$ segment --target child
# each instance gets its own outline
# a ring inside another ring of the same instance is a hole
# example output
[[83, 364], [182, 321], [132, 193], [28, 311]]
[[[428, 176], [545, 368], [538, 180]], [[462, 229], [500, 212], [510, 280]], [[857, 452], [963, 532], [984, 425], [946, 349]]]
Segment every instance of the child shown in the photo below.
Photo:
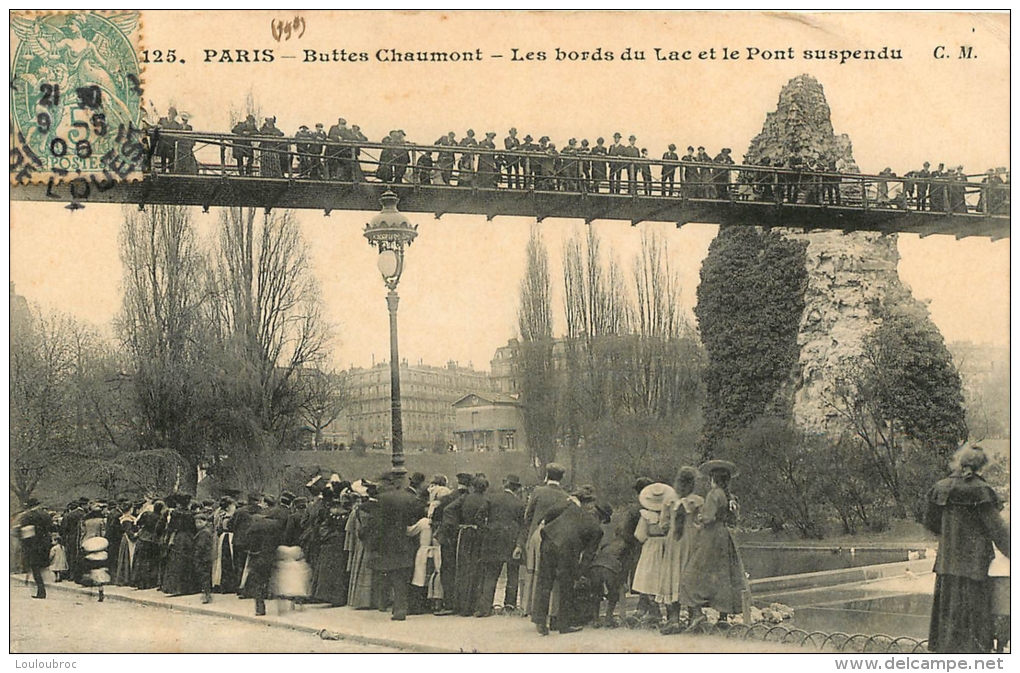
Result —
[[301, 606], [309, 594], [311, 575], [311, 570], [308, 564], [304, 559], [302, 549], [297, 546], [280, 546], [277, 550], [277, 556], [278, 560], [275, 581], [275, 594], [282, 600], [290, 601], [291, 610]]
[[58, 583], [62, 581], [66, 572], [68, 571], [68, 566], [65, 547], [62, 544], [61, 537], [57, 534], [53, 534], [53, 543], [49, 552], [49, 561], [50, 559], [49, 569], [54, 575], [54, 582]]
[[[623, 572], [623, 558], [627, 553], [627, 544], [618, 525], [609, 536], [604, 534], [603, 539], [611, 540], [599, 549], [589, 569], [590, 586], [592, 590], [593, 610], [596, 627], [617, 628], [620, 623], [615, 614], [616, 607], [623, 594], [624, 582], [626, 578]], [[596, 510], [604, 529], [610, 525], [613, 510], [607, 505], [597, 505]], [[607, 604], [605, 619], [600, 618], [600, 605], [604, 598]]]

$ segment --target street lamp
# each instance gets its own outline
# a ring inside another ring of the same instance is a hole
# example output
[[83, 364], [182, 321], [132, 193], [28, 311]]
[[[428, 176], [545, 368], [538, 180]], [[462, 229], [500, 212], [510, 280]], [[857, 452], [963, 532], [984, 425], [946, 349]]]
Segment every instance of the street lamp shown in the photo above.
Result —
[[417, 235], [417, 226], [410, 223], [409, 219], [396, 208], [398, 196], [391, 191], [387, 191], [379, 198], [383, 209], [365, 225], [364, 234], [370, 244], [379, 250], [378, 267], [388, 290], [387, 301], [390, 323], [391, 416], [391, 441], [392, 463], [394, 471], [405, 472], [402, 429], [399, 358], [398, 352], [397, 311], [399, 299], [396, 289], [403, 270], [405, 247], [409, 247]]

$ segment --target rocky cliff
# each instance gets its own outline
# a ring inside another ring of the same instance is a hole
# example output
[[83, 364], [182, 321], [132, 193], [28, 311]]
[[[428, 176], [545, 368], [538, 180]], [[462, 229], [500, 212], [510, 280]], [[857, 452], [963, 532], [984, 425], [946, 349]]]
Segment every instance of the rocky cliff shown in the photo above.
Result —
[[[909, 296], [898, 275], [897, 237], [867, 232], [844, 233], [833, 231], [805, 234], [792, 230], [781, 230], [785, 236], [807, 242], [806, 263], [809, 279], [798, 337], [799, 357], [788, 383], [777, 395], [778, 406], [792, 409], [792, 416], [801, 428], [810, 432], [839, 433], [835, 414], [825, 401], [831, 399], [835, 375], [845, 363], [860, 355], [863, 341], [880, 324], [875, 312], [887, 296]], [[768, 113], [761, 133], [753, 139], [747, 153], [747, 161], [757, 163], [766, 156], [774, 165], [778, 160], [787, 166], [791, 157], [799, 156], [806, 162], [816, 160], [823, 166], [836, 162], [844, 172], [857, 172], [848, 135], [835, 135], [822, 85], [810, 75], [802, 75], [790, 81], [781, 91], [776, 111]]]

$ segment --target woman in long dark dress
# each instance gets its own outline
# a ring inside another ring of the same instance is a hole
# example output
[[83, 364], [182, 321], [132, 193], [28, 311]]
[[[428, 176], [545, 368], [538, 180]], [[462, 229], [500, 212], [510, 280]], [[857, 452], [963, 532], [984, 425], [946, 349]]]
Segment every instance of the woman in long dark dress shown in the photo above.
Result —
[[367, 532], [371, 527], [371, 519], [377, 508], [377, 502], [371, 495], [377, 491], [375, 484], [367, 484], [362, 480], [353, 484], [352, 489], [360, 498], [349, 517], [346, 529], [345, 548], [348, 552], [349, 590], [348, 605], [356, 609], [367, 609], [379, 607], [378, 579], [372, 569], [372, 550]]
[[939, 547], [934, 569], [936, 580], [929, 635], [929, 651], [943, 653], [982, 653], [992, 651], [993, 623], [991, 608], [991, 586], [988, 576], [988, 569], [994, 557], [993, 544], [1008, 558], [1010, 551], [1009, 532], [999, 513], [1003, 506], [994, 490], [978, 473], [989, 460], [980, 447], [964, 446], [953, 456], [951, 476], [938, 482], [929, 493], [925, 524], [928, 529], [939, 536]]
[[139, 589], [147, 589], [156, 588], [159, 584], [160, 552], [156, 530], [164, 508], [163, 502], [157, 502], [148, 511], [144, 507], [136, 523], [138, 533], [135, 550], [135, 555], [132, 567], [132, 586]]
[[[131, 585], [133, 563], [137, 539], [136, 517], [135, 512], [140, 505], [136, 503], [135, 507], [124, 513], [120, 518], [121, 533], [122, 537], [114, 567], [113, 585], [126, 586]], [[111, 554], [111, 561], [114, 559]]]
[[324, 491], [324, 506], [318, 511], [312, 534], [316, 536], [317, 543], [316, 568], [314, 575], [315, 582], [312, 588], [312, 596], [313, 600], [327, 603], [335, 607], [345, 606], [348, 602], [349, 578], [347, 567], [348, 563], [348, 553], [345, 549], [347, 522], [351, 512], [350, 493], [335, 498], [332, 488]]
[[710, 607], [720, 612], [719, 621], [725, 622], [729, 614], [740, 612], [742, 607], [742, 593], [747, 587], [743, 565], [730, 529], [736, 522], [736, 503], [729, 493], [730, 477], [736, 474], [736, 467], [728, 461], [714, 460], [705, 463], [698, 469], [711, 478], [712, 486], [701, 507], [694, 530], [688, 531], [686, 524], [684, 534], [693, 533], [689, 558], [681, 569], [679, 598], [681, 603], [691, 610], [691, 627], [705, 620], [702, 608]]
[[456, 565], [457, 571], [455, 584], [456, 600], [460, 615], [468, 616], [489, 611], [481, 606], [479, 600], [483, 579], [482, 548], [483, 532], [488, 523], [489, 501], [486, 495], [489, 483], [486, 477], [476, 476], [471, 483], [471, 492], [449, 505], [447, 509], [450, 513], [457, 511], [460, 524], [458, 529]]
[[165, 569], [161, 588], [164, 593], [173, 596], [192, 594], [198, 590], [193, 571], [194, 541], [196, 530], [194, 516], [187, 506], [186, 501], [180, 501], [178, 506], [171, 513], [167, 527], [169, 537]]

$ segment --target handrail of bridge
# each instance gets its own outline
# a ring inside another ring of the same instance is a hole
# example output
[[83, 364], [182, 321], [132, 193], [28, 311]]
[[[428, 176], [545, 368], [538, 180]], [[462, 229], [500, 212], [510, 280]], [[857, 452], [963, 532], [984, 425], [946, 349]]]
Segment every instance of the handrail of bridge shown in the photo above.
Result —
[[[718, 198], [734, 200], [770, 200], [793, 203], [803, 196], [806, 202], [854, 207], [979, 214], [988, 217], [1009, 217], [1009, 183], [988, 182], [988, 174], [965, 175], [955, 179], [821, 171], [808, 168], [694, 162], [579, 152], [538, 152], [459, 145], [398, 143], [255, 134], [247, 135], [152, 128], [150, 132], [150, 172], [232, 175], [254, 175], [302, 180], [336, 180], [328, 168], [348, 170], [348, 181], [383, 182], [402, 181], [409, 173], [412, 184], [432, 184], [433, 176], [443, 175], [445, 185], [457, 178], [457, 186], [463, 186], [585, 193], [608, 188], [611, 193], [682, 198]], [[219, 147], [219, 163], [200, 163], [195, 156], [196, 144]], [[237, 148], [250, 157], [248, 172], [227, 162], [227, 149], [236, 157]], [[418, 160], [423, 155], [439, 154], [441, 159], [421, 167]], [[190, 144], [191, 162], [178, 155], [182, 142]], [[279, 159], [279, 166], [267, 165], [269, 155]], [[168, 161], [159, 161], [170, 147], [173, 154]], [[652, 177], [652, 166], [660, 168], [660, 179]], [[383, 158], [386, 151], [397, 154]]]

